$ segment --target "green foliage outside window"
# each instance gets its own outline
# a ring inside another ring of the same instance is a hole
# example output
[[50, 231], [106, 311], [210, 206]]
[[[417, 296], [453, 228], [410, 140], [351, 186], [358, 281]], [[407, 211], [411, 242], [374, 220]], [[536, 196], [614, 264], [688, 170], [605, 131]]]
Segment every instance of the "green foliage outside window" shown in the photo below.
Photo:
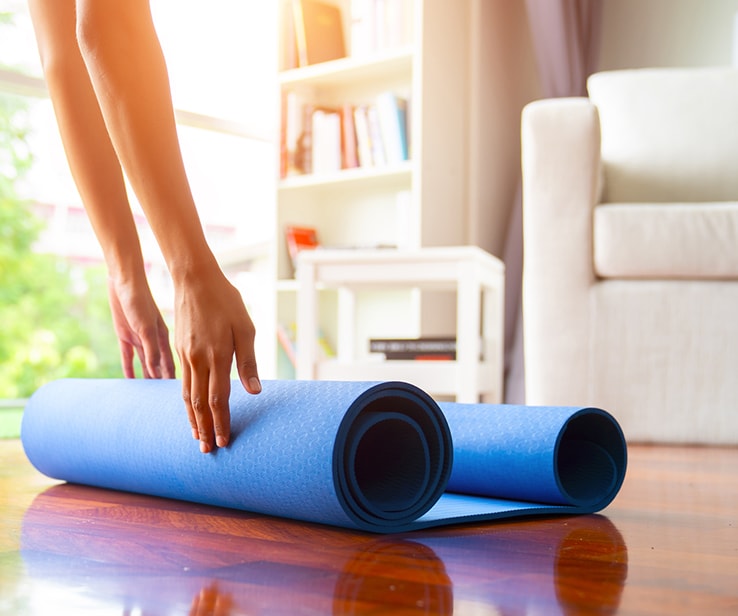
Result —
[[108, 305], [105, 272], [102, 265], [77, 271], [62, 257], [34, 252], [33, 247], [42, 229], [42, 223], [32, 210], [31, 204], [19, 198], [16, 188], [18, 182], [32, 165], [33, 160], [26, 141], [29, 129], [27, 112], [20, 99], [0, 94], [0, 398], [25, 398], [46, 381], [64, 377], [100, 377], [121, 375], [117, 340], [113, 332]]

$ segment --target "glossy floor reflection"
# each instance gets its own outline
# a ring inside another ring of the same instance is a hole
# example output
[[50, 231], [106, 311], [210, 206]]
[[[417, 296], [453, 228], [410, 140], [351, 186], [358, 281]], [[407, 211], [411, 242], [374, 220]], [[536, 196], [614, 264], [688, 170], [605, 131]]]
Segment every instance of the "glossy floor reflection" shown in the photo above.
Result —
[[[738, 450], [724, 449], [718, 458], [707, 450], [635, 448], [630, 473], [622, 494], [603, 515], [532, 519], [523, 521], [460, 526], [392, 536], [379, 536], [181, 502], [65, 484], [50, 485], [27, 464], [19, 444], [0, 443], [0, 531], [0, 615], [114, 615], [371, 614], [456, 614], [460, 615], [567, 614], [729, 614], [738, 606], [738, 596], [732, 582], [738, 579], [737, 492], [722, 499], [725, 489], [736, 485], [729, 464], [738, 462]], [[696, 470], [694, 455], [707, 455], [704, 473]], [[675, 484], [681, 463], [683, 483]]]
[[23, 518], [20, 552], [31, 593], [26, 599], [35, 612], [52, 613], [60, 598], [77, 610], [131, 614], [204, 613], [235, 614], [360, 614], [391, 606], [392, 613], [447, 614], [474, 606], [494, 607], [500, 613], [549, 613], [556, 604], [562, 614], [579, 601], [577, 587], [597, 588], [597, 594], [587, 597], [606, 613], [615, 612], [627, 573], [627, 552], [620, 533], [605, 517], [587, 516], [509, 525], [493, 533], [467, 528], [399, 537], [378, 537], [159, 499], [60, 484], [37, 496]]

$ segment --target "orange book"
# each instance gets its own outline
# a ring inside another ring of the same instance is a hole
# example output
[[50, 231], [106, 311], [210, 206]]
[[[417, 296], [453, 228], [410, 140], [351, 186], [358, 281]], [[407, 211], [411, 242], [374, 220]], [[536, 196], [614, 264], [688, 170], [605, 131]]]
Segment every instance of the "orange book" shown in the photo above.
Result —
[[297, 261], [297, 256], [302, 250], [318, 248], [319, 244], [317, 232], [316, 228], [301, 226], [289, 225], [285, 227], [285, 237], [288, 251], [293, 267], [296, 267]]
[[298, 63], [301, 67], [336, 59], [346, 56], [341, 10], [335, 5], [317, 0], [292, 0]]

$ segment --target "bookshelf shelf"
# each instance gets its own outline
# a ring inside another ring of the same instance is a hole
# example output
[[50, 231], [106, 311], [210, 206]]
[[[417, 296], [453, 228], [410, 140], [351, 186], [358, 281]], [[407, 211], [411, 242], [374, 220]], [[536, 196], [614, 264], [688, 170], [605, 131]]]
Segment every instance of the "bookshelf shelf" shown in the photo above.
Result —
[[383, 80], [391, 81], [399, 77], [405, 78], [411, 74], [413, 62], [413, 47], [404, 47], [398, 50], [391, 50], [364, 58], [347, 57], [318, 64], [282, 71], [279, 76], [279, 83], [283, 88], [301, 86], [339, 86], [359, 82]]
[[408, 160], [392, 166], [372, 167], [361, 167], [322, 174], [309, 174], [293, 176], [280, 181], [278, 188], [279, 192], [286, 193], [297, 191], [324, 190], [333, 186], [338, 187], [349, 187], [359, 190], [387, 187], [410, 187], [413, 167], [412, 161]]

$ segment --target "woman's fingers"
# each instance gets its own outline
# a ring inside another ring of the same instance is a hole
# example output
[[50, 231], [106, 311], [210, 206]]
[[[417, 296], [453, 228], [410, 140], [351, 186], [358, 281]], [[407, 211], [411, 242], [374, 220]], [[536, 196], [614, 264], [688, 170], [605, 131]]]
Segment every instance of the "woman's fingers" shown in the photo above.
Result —
[[231, 438], [230, 419], [231, 370], [235, 354], [239, 376], [245, 389], [253, 395], [261, 391], [254, 351], [255, 329], [237, 289], [230, 284], [225, 277], [220, 274], [216, 276], [189, 278], [177, 289], [175, 305], [175, 338], [183, 372], [183, 396], [188, 415], [203, 453], [211, 452], [217, 447], [226, 447]]
[[144, 378], [175, 378], [174, 360], [169, 339], [169, 331], [154, 301], [145, 278], [133, 282], [117, 283], [110, 278], [108, 283], [109, 299], [114, 328], [119, 341], [122, 368], [126, 378], [135, 378], [134, 359], [138, 357]]
[[199, 431], [196, 416], [191, 401], [191, 374], [189, 364], [182, 360], [182, 396], [185, 407], [192, 432], [193, 440], [199, 440]]
[[182, 357], [183, 385], [183, 398], [194, 437], [200, 441], [200, 449], [202, 453], [209, 453], [217, 447], [226, 447], [230, 439], [230, 412], [229, 401], [231, 388], [230, 369], [233, 351], [228, 354], [222, 354], [218, 357], [211, 356], [210, 361], [197, 360], [197, 356]]
[[119, 344], [122, 369], [125, 378], [131, 379], [135, 378], [135, 373], [133, 361], [134, 361], [135, 353], [133, 346], [129, 343], [119, 338]]
[[208, 397], [213, 429], [215, 437], [215, 444], [219, 447], [226, 447], [230, 439], [230, 410], [229, 405], [230, 389], [230, 356], [227, 364], [218, 366], [210, 372], [209, 392]]
[[243, 327], [235, 327], [233, 333], [234, 349], [237, 369], [240, 380], [246, 390], [252, 394], [257, 394], [261, 392], [261, 384], [259, 379], [256, 359], [254, 347], [255, 331], [252, 323], [249, 318]]

